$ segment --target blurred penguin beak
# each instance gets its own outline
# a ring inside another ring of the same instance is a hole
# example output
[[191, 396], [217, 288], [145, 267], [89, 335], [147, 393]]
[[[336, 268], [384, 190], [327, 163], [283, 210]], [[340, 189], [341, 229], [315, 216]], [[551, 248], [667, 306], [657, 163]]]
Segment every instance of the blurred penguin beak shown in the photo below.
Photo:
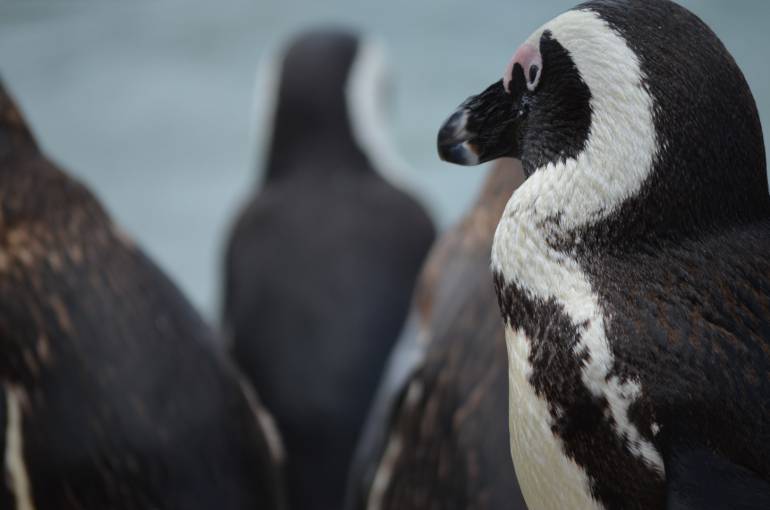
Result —
[[505, 90], [501, 81], [492, 85], [483, 92], [466, 100], [447, 120], [439, 130], [437, 144], [440, 158], [445, 161], [461, 165], [476, 165], [502, 157], [516, 157], [516, 132], [518, 112], [510, 95]]

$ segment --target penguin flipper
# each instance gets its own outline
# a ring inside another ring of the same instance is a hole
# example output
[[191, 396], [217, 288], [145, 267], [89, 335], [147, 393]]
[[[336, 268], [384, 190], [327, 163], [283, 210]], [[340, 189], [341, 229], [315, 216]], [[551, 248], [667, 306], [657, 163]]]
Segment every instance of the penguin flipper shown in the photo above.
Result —
[[391, 424], [410, 382], [423, 363], [426, 349], [421, 330], [419, 314], [413, 309], [408, 317], [403, 331], [391, 354], [384, 370], [382, 380], [374, 397], [351, 464], [347, 485], [344, 510], [358, 510], [366, 507], [366, 499], [374, 481], [374, 476], [386, 448]]
[[666, 460], [667, 510], [708, 510], [712, 509], [757, 510], [770, 508], [770, 484], [747, 469], [732, 462], [704, 448], [691, 448], [679, 450], [674, 448]]

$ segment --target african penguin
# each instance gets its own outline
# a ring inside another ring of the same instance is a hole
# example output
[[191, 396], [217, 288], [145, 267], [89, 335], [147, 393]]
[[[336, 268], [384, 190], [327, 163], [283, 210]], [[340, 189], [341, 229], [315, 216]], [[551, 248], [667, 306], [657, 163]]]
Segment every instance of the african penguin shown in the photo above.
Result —
[[21, 510], [188, 509], [284, 509], [279, 468], [280, 446], [267, 416], [231, 366], [215, 352], [213, 334], [165, 275], [115, 226], [93, 195], [44, 156], [11, 99], [0, 85], [0, 353], [0, 443], [5, 475], [0, 482], [0, 508]]
[[[356, 462], [349, 481], [347, 509], [392, 510], [424, 509], [526, 509], [518, 487], [508, 451], [507, 416], [507, 372], [504, 331], [497, 308], [488, 263], [494, 230], [510, 195], [523, 179], [520, 163], [506, 158], [495, 165], [476, 203], [459, 225], [444, 234], [433, 248], [420, 276], [413, 300], [410, 321], [414, 326], [405, 331], [388, 366], [386, 387], [381, 389], [356, 454]], [[411, 351], [411, 356], [396, 354]]]
[[435, 235], [431, 220], [415, 200], [387, 181], [370, 149], [374, 130], [360, 114], [377, 112], [372, 107], [384, 92], [378, 51], [344, 30], [322, 29], [302, 34], [290, 43], [281, 61], [271, 139], [262, 186], [245, 206], [235, 225], [226, 256], [224, 323], [231, 337], [234, 356], [276, 418], [287, 448], [287, 478], [292, 507], [305, 510], [341, 508], [350, 459], [384, 364], [404, 322], [415, 278]]
[[504, 317], [509, 361], [511, 451], [519, 482], [529, 508], [770, 508], [770, 498], [770, 336], [770, 208], [762, 130], [752, 95], [740, 69], [715, 34], [697, 16], [667, 0], [600, 0], [584, 3], [540, 27], [515, 53], [502, 78], [479, 95], [468, 99], [438, 132], [439, 155], [452, 162], [469, 165], [508, 155], [520, 159], [528, 179], [511, 197], [496, 231], [491, 260], [500, 308]]

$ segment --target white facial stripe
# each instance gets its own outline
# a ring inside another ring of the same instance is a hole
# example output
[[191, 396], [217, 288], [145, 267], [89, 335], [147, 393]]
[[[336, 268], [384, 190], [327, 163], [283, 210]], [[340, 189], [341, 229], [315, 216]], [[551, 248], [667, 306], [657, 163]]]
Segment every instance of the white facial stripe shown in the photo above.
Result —
[[249, 140], [256, 140], [254, 151], [254, 168], [261, 170], [266, 168], [274, 123], [279, 96], [283, 57], [286, 50], [285, 48], [280, 51], [266, 51], [264, 56], [259, 62], [256, 75], [252, 107], [252, 114], [249, 132], [250, 136]]
[[366, 154], [370, 162], [381, 175], [386, 176], [391, 183], [402, 187], [403, 176], [409, 172], [407, 165], [396, 150], [387, 131], [383, 116], [384, 109], [383, 100], [385, 99], [382, 88], [385, 84], [388, 73], [387, 57], [384, 47], [376, 40], [361, 40], [348, 80], [346, 90], [347, 104], [352, 133], [362, 151]]
[[[574, 325], [589, 324], [582, 332], [575, 354], [586, 352], [590, 356], [581, 373], [582, 383], [596, 396], [607, 400], [618, 436], [628, 439], [630, 451], [663, 477], [664, 467], [660, 454], [629, 420], [628, 407], [643, 393], [638, 381], [624, 381], [611, 374], [614, 364], [614, 355], [606, 338], [604, 313], [586, 275], [576, 260], [568, 254], [553, 249], [547, 240], [553, 235], [592, 223], [608, 215], [628, 198], [638, 192], [651, 171], [657, 147], [653, 116], [653, 102], [643, 85], [643, 76], [638, 59], [622, 37], [591, 11], [571, 11], [553, 20], [534, 33], [528, 42], [538, 44], [544, 30], [550, 30], [554, 38], [569, 52], [591, 93], [592, 123], [585, 150], [576, 158], [537, 169], [511, 197], [496, 232], [492, 253], [492, 268], [502, 274], [506, 283], [514, 283], [535, 298], [546, 300], [553, 299], [562, 306]], [[530, 434], [545, 420], [551, 420], [547, 412], [524, 402], [511, 402], [511, 406], [533, 409], [529, 420], [512, 421], [512, 437]], [[525, 341], [522, 334], [507, 334], [509, 353], [522, 349], [516, 343]], [[532, 470], [514, 456], [517, 472]], [[558, 225], [544, 220], [559, 217]], [[528, 427], [532, 430], [513, 430], [514, 427]], [[511, 392], [511, 398], [520, 395], [522, 391]], [[524, 378], [515, 384], [528, 384]]]
[[529, 44], [538, 44], [544, 31], [549, 30], [557, 41], [569, 52], [592, 96], [591, 102], [592, 118], [590, 132], [585, 150], [576, 158], [539, 168], [514, 194], [517, 210], [528, 210], [542, 219], [562, 212], [562, 228], [569, 230], [607, 216], [627, 198], [637, 193], [650, 173], [658, 146], [653, 119], [653, 101], [643, 84], [643, 76], [637, 55], [629, 48], [624, 39], [594, 12], [585, 10], [567, 12], [543, 26], [530, 37]]

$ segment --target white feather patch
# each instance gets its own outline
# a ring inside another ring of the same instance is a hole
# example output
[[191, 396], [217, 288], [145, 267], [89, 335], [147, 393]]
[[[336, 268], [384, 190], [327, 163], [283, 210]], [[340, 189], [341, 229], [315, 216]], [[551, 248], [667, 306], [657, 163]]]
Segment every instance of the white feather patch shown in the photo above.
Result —
[[247, 383], [243, 376], [239, 375], [238, 378], [240, 387], [255, 418], [257, 424], [263, 433], [265, 440], [267, 444], [270, 456], [274, 463], [282, 466], [286, 460], [286, 456], [281, 435], [277, 426], [272, 416], [262, 405], [257, 395], [256, 391], [251, 385]]
[[35, 506], [33, 501], [29, 479], [24, 457], [23, 422], [22, 405], [27, 397], [22, 388], [9, 384], [5, 384], [7, 421], [5, 436], [6, 447], [4, 458], [6, 477], [10, 489], [14, 496], [16, 510], [34, 510]]
[[387, 93], [386, 88], [389, 84], [389, 70], [387, 54], [383, 45], [374, 39], [364, 39], [359, 41], [357, 53], [347, 81], [346, 92], [347, 105], [351, 130], [358, 145], [378, 172], [387, 178], [393, 184], [401, 188], [408, 188], [404, 183], [404, 176], [409, 173], [409, 166], [400, 156], [394, 145], [386, 127], [385, 117]]
[[286, 52], [286, 48], [267, 50], [259, 62], [256, 73], [249, 129], [249, 140], [255, 140], [253, 155], [254, 167], [260, 170], [266, 169], [269, 156], [269, 145], [272, 141], [274, 121], [279, 100], [280, 84], [282, 69], [282, 62]]
[[[367, 510], [382, 510], [385, 496], [392, 480], [395, 468], [403, 449], [403, 442], [400, 430], [393, 430], [390, 435], [383, 455], [378, 465], [367, 500]], [[404, 404], [407, 409], [413, 408], [422, 397], [424, 390], [423, 385], [418, 379], [411, 382], [408, 389]]]

